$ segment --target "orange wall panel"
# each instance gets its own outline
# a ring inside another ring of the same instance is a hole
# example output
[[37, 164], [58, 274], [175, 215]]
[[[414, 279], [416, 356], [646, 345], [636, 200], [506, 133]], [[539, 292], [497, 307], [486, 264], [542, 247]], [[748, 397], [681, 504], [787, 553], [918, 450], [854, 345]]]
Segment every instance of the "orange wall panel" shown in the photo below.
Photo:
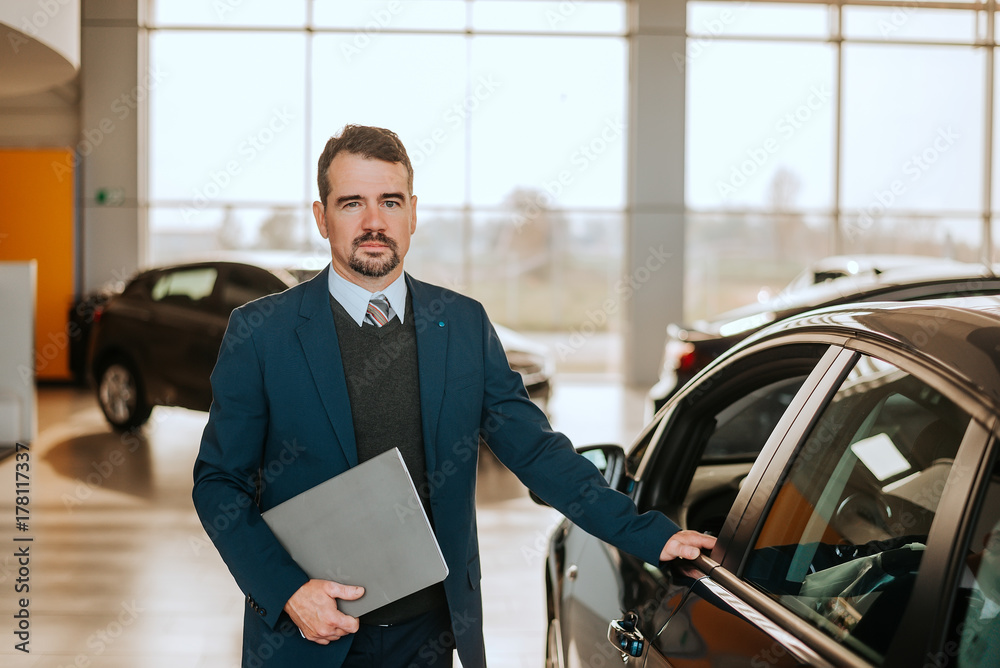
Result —
[[[32, 259], [37, 260], [37, 293], [35, 335], [36, 374], [39, 379], [62, 380], [69, 378], [67, 325], [69, 308], [74, 294], [74, 178], [72, 173], [67, 174], [66, 166], [74, 163], [72, 151], [68, 149], [0, 149], [0, 260], [22, 261]], [[58, 172], [54, 168], [55, 163], [60, 165]]]

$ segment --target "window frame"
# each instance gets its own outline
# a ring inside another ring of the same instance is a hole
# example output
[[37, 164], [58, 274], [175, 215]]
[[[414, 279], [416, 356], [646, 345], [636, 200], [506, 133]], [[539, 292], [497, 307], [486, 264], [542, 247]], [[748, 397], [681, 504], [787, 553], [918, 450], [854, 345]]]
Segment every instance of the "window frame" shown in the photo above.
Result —
[[[695, 428], [713, 411], [706, 409], [702, 394], [717, 395], [708, 402], [715, 408], [733, 403], [746, 394], [743, 390], [751, 384], [758, 388], [791, 376], [789, 366], [804, 364], [808, 356], [803, 349], [807, 346], [826, 347], [816, 358], [811, 370], [772, 431], [744, 482], [744, 488], [763, 459], [770, 459], [769, 448], [778, 435], [782, 435], [801, 409], [801, 398], [812, 393], [813, 385], [822, 378], [823, 372], [832, 359], [828, 341], [801, 339], [790, 342], [802, 346], [803, 353], [792, 363], [781, 353], [788, 348], [789, 339], [783, 339], [778, 346], [767, 344], [748, 348], [727, 359], [726, 367], [738, 367], [714, 374], [717, 363], [713, 363], [675, 395], [661, 411], [651, 438], [645, 430], [640, 441], [649, 440], [635, 474], [634, 498], [640, 510], [683, 504], [689, 486], [699, 465], [701, 452], [672, 446], [678, 437], [678, 429], [686, 433]], [[761, 382], [759, 368], [751, 372], [754, 361], [767, 356], [766, 362], [775, 376]], [[689, 405], [697, 400], [698, 412], [692, 416]], [[660, 495], [662, 489], [672, 489], [668, 498]], [[739, 395], [735, 400], [731, 397], [735, 391]], [[634, 462], [634, 451], [629, 459]]]

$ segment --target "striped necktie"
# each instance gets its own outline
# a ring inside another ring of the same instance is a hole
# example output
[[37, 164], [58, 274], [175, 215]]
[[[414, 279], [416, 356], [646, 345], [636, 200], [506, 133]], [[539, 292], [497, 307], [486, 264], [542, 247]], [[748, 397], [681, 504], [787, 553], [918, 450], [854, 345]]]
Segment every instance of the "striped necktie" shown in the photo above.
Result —
[[380, 327], [386, 324], [390, 318], [390, 309], [388, 301], [383, 294], [380, 293], [372, 297], [368, 305], [364, 322]]

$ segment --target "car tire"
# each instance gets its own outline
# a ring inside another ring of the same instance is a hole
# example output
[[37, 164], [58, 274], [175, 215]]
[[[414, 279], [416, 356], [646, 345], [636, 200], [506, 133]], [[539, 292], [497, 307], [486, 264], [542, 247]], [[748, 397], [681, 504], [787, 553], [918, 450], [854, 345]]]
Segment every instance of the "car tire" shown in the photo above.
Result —
[[145, 424], [153, 408], [147, 404], [143, 395], [141, 379], [133, 364], [127, 359], [120, 357], [111, 360], [103, 366], [98, 376], [97, 391], [98, 402], [107, 420], [116, 431], [124, 431]]

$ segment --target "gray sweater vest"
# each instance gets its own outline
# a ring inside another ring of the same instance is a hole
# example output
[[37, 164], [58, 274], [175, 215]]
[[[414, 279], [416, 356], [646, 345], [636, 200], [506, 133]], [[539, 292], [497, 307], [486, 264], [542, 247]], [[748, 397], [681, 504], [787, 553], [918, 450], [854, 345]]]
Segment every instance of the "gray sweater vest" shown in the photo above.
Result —
[[[414, 320], [409, 297], [406, 306], [405, 324], [394, 318], [382, 327], [366, 324], [360, 327], [331, 295], [331, 302], [350, 403], [359, 463], [365, 461], [394, 447], [398, 447], [428, 514], [431, 518], [419, 396], [419, 380]], [[439, 583], [365, 615], [360, 620], [367, 624], [388, 624], [401, 622], [445, 604], [443, 584]]]

